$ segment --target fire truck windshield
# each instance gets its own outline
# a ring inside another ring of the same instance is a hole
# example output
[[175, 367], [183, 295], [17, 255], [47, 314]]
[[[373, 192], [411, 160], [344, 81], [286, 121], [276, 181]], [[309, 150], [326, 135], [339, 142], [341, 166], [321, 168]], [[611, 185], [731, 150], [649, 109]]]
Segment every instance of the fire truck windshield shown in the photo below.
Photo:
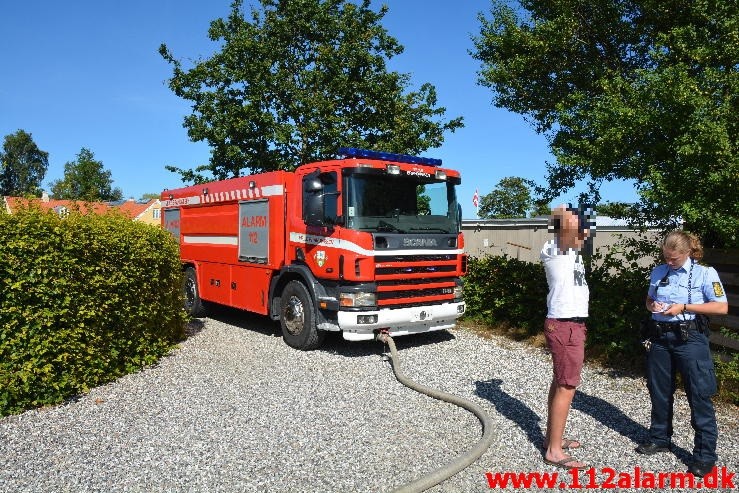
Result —
[[349, 228], [362, 231], [396, 233], [458, 233], [459, 227], [458, 206], [454, 184], [449, 181], [436, 180], [432, 177], [424, 177], [408, 175], [372, 174], [357, 173], [345, 176], [344, 187], [345, 192], [344, 197], [345, 225]]

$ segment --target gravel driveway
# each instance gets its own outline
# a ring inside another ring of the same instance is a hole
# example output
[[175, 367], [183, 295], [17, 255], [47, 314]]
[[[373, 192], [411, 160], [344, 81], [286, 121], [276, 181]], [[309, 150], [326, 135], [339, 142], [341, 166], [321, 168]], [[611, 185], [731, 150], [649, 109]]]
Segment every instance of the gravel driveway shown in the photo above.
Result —
[[[155, 366], [94, 390], [74, 402], [0, 419], [0, 492], [139, 492], [180, 491], [217, 492], [387, 492], [443, 465], [469, 449], [481, 436], [480, 422], [468, 412], [411, 391], [396, 381], [389, 363], [381, 358], [381, 343], [348, 343], [334, 336], [318, 351], [300, 352], [287, 347], [277, 335], [277, 327], [267, 319], [224, 310], [213, 319], [205, 319], [179, 349]], [[463, 329], [417, 337], [396, 339], [402, 368], [407, 376], [423, 384], [470, 399], [486, 409], [495, 422], [496, 442], [475, 464], [428, 491], [443, 492], [489, 492], [486, 472], [556, 472], [542, 461], [540, 447], [545, 420], [545, 399], [551, 376], [550, 358], [543, 351], [501, 338], [483, 339]], [[575, 456], [596, 467], [598, 482], [607, 479], [601, 468], [632, 474], [637, 465], [644, 471], [684, 471], [693, 438], [685, 396], [679, 393], [675, 407], [676, 453], [642, 457], [632, 449], [647, 436], [649, 405], [644, 380], [611, 375], [601, 369], [586, 367], [568, 424], [568, 436], [582, 440], [586, 446]], [[732, 472], [739, 471], [739, 420], [736, 406], [719, 408], [719, 463]]]

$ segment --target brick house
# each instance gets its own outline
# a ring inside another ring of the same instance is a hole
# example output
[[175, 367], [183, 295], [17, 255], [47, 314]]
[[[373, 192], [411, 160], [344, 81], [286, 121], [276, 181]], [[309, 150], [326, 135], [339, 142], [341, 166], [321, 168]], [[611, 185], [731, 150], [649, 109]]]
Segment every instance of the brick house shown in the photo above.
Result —
[[10, 214], [21, 208], [34, 205], [46, 210], [51, 210], [63, 216], [73, 210], [78, 210], [83, 213], [90, 213], [103, 214], [114, 210], [118, 210], [135, 221], [139, 221], [153, 225], [159, 225], [161, 204], [159, 199], [152, 199], [145, 202], [137, 202], [132, 199], [118, 202], [91, 202], [68, 200], [59, 200], [49, 198], [48, 194], [44, 193], [41, 198], [30, 198], [5, 196], [0, 198], [0, 209]]

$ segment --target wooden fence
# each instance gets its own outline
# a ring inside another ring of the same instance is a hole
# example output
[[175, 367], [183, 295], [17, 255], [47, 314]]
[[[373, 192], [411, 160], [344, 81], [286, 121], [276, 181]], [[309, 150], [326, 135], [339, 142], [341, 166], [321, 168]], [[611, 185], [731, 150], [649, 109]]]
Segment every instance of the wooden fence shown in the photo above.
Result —
[[739, 351], [739, 340], [727, 337], [718, 331], [723, 327], [728, 328], [735, 334], [739, 334], [739, 250], [735, 249], [730, 250], [724, 249], [706, 249], [704, 253], [704, 262], [716, 269], [726, 292], [729, 305], [729, 314], [722, 316], [710, 316], [712, 329], [711, 342], [723, 346]]

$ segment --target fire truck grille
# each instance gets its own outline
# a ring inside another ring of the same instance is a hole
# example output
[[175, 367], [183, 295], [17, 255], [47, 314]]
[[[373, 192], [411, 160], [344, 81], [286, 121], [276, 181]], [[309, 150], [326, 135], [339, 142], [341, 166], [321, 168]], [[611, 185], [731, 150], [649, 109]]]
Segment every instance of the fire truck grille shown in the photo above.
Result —
[[376, 268], [376, 274], [379, 280], [383, 275], [396, 275], [417, 274], [440, 273], [456, 272], [456, 266], [408, 266], [405, 267]]
[[384, 256], [376, 256], [375, 259], [376, 263], [397, 262], [404, 263], [425, 262], [434, 261], [432, 262], [447, 261], [456, 261], [458, 255], [452, 254], [448, 254], [444, 255], [440, 254], [441, 255], [426, 255], [404, 256], [397, 255], [397, 256], [388, 255]]
[[[449, 299], [453, 299], [453, 295], [455, 283], [454, 278], [439, 280], [433, 283], [419, 283], [412, 285], [405, 281], [402, 285], [391, 283], [378, 283], [378, 292], [377, 294], [378, 302], [389, 300], [406, 300], [410, 298], [441, 297]], [[427, 287], [428, 284], [433, 284], [434, 287]], [[396, 290], [399, 286], [403, 289]], [[443, 284], [446, 286], [439, 286]]]
[[377, 287], [377, 295], [378, 305], [396, 308], [445, 303], [454, 301], [454, 291], [456, 284], [456, 278], [459, 274], [458, 255], [420, 255], [416, 256], [375, 256], [375, 276]]
[[439, 255], [394, 256], [375, 256], [375, 272], [377, 280], [392, 279], [402, 279], [417, 278], [421, 279], [431, 277], [447, 277], [456, 273], [458, 268], [457, 255]]

